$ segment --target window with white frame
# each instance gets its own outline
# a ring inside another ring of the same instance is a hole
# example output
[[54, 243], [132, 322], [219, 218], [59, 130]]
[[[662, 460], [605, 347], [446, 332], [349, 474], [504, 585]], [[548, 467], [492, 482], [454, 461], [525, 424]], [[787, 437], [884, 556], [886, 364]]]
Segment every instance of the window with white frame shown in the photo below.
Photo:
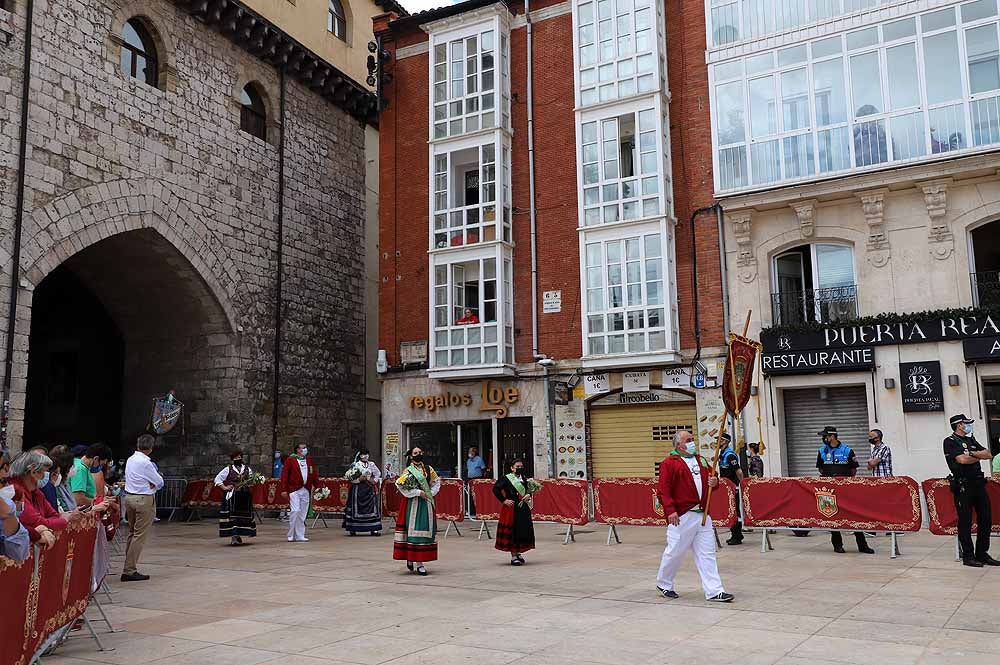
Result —
[[888, 5], [900, 0], [708, 0], [708, 42], [711, 47], [719, 47], [737, 42], [757, 39], [768, 35], [800, 28], [815, 23]]
[[513, 362], [513, 322], [511, 261], [507, 256], [500, 260], [501, 272], [497, 271], [498, 261], [496, 256], [433, 265], [433, 367], [437, 369], [488, 365], [509, 364]]
[[719, 192], [879, 167], [884, 164], [917, 160], [948, 152], [977, 149], [1000, 143], [1000, 62], [997, 0], [978, 0], [972, 2], [713, 65], [712, 106]]
[[508, 140], [504, 137], [497, 141], [436, 153], [433, 158], [433, 177], [432, 249], [444, 249], [500, 240], [511, 242], [510, 149]]
[[584, 225], [589, 226], [660, 215], [662, 211], [660, 192], [660, 155], [662, 151], [658, 137], [657, 113], [654, 107], [602, 119], [583, 122], [580, 129], [584, 199]]
[[433, 42], [432, 74], [433, 120], [432, 138], [438, 139], [484, 129], [509, 126], [509, 95], [508, 88], [509, 64], [507, 35], [501, 33], [499, 43], [500, 56], [498, 72], [497, 45], [497, 30], [491, 27], [461, 38]]
[[774, 257], [773, 264], [772, 318], [775, 325], [796, 325], [807, 322], [828, 323], [856, 318], [858, 313], [858, 295], [855, 281], [853, 249], [848, 245], [827, 243], [814, 243], [788, 249]]
[[667, 286], [662, 233], [658, 232], [616, 239], [587, 242], [585, 248], [586, 318], [587, 322], [586, 355], [629, 354], [662, 351], [667, 348]]
[[582, 106], [624, 98], [656, 89], [657, 27], [657, 4], [652, 0], [589, 0], [576, 5], [580, 100]]

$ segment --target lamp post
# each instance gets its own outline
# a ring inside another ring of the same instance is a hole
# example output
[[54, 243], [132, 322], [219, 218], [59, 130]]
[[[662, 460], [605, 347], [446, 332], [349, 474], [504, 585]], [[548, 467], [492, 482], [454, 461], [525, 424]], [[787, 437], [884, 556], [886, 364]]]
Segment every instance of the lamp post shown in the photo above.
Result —
[[550, 376], [550, 368], [555, 365], [555, 361], [544, 355], [535, 355], [537, 364], [541, 366], [544, 372], [544, 385], [546, 404], [546, 431], [549, 447], [549, 459], [550, 477], [556, 478], [555, 449], [555, 438], [553, 428], [554, 423], [553, 404]]

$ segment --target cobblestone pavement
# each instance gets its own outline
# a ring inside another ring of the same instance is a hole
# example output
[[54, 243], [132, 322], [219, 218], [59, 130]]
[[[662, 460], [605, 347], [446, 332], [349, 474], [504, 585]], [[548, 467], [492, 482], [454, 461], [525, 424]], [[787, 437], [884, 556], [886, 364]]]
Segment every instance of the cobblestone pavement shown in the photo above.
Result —
[[348, 537], [336, 523], [310, 530], [310, 543], [286, 543], [284, 525], [267, 518], [253, 544], [235, 549], [216, 537], [214, 520], [156, 525], [139, 568], [153, 578], [145, 583], [112, 583], [113, 603], [104, 603], [116, 633], [94, 622], [108, 651], [100, 653], [82, 630], [42, 665], [120, 664], [207, 665], [454, 664], [698, 664], [803, 665], [838, 663], [996, 665], [1000, 648], [1000, 623], [996, 619], [996, 597], [1000, 589], [1000, 570], [965, 568], [953, 561], [953, 540], [924, 533], [901, 539], [902, 557], [889, 559], [887, 538], [879, 538], [876, 557], [851, 552], [852, 538], [847, 537], [848, 554], [833, 554], [827, 533], [813, 532], [807, 539], [775, 534], [772, 553], [759, 553], [759, 532], [748, 535], [745, 545], [721, 550], [718, 563], [727, 589], [737, 596], [733, 605], [705, 603], [690, 559], [677, 581], [678, 601], [659, 598], [654, 579], [663, 544], [660, 528], [621, 528], [622, 545], [605, 546], [606, 530], [596, 525], [577, 531], [575, 544], [562, 545], [563, 527], [535, 525], [539, 548], [527, 555], [528, 565], [516, 569], [470, 526], [440, 544], [440, 561], [429, 564], [430, 576], [421, 579], [391, 559], [391, 528], [381, 537]]

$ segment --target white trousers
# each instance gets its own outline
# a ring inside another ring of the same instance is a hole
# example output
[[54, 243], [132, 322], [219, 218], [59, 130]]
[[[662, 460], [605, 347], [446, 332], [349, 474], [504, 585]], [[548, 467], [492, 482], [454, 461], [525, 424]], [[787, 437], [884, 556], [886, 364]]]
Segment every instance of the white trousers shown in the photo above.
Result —
[[706, 598], [711, 598], [724, 591], [718, 571], [716, 559], [716, 542], [711, 519], [707, 519], [705, 526], [701, 525], [702, 513], [688, 512], [680, 516], [678, 526], [667, 525], [667, 544], [662, 557], [657, 579], [657, 587], [669, 590], [674, 590], [674, 579], [680, 567], [685, 553], [690, 549], [693, 553], [694, 559], [703, 587]]
[[301, 488], [289, 494], [290, 509], [288, 535], [289, 539], [298, 541], [305, 539], [305, 523], [310, 501], [309, 489]]

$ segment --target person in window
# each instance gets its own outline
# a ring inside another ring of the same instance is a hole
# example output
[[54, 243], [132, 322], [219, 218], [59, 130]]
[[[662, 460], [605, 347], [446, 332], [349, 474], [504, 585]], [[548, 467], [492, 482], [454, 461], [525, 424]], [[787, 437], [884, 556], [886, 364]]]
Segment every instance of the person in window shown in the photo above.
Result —
[[463, 317], [457, 320], [456, 324], [462, 325], [477, 324], [481, 323], [479, 319], [473, 311], [473, 310], [469, 308], [465, 308]]
[[858, 110], [857, 117], [854, 127], [854, 139], [856, 166], [860, 167], [882, 163], [888, 160], [887, 141], [883, 123], [877, 120], [865, 121], [861, 118], [878, 113], [873, 105], [865, 105]]
[[[816, 465], [822, 477], [835, 477], [856, 476], [859, 465], [854, 452], [851, 448], [839, 440], [836, 427], [828, 426], [817, 434], [822, 437], [823, 443], [819, 448]], [[874, 550], [868, 546], [864, 533], [860, 531], [854, 532], [859, 553], [868, 554], [875, 554]], [[844, 553], [842, 534], [838, 531], [831, 531], [831, 540], [835, 553]]]

